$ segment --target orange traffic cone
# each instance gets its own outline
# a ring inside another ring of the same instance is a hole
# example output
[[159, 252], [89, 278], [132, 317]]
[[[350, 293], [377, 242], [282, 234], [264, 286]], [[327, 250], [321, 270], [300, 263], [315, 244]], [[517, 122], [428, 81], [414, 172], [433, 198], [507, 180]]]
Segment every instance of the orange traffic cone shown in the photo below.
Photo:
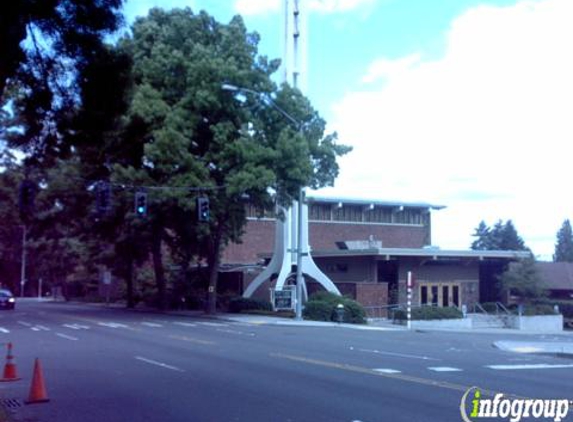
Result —
[[5, 382], [12, 381], [16, 381], [22, 379], [17, 376], [16, 366], [14, 362], [14, 358], [12, 354], [12, 343], [8, 343], [7, 347], [8, 351], [7, 352], [6, 363], [4, 368], [3, 377], [0, 381]]
[[39, 359], [37, 357], [35, 361], [33, 377], [28, 399], [25, 404], [41, 403], [50, 401], [46, 392], [43, 375]]

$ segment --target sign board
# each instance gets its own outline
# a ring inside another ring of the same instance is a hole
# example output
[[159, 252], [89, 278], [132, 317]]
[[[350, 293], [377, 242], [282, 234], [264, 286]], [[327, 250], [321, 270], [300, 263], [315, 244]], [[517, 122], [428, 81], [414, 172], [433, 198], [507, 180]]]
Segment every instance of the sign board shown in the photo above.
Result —
[[286, 288], [282, 290], [271, 290], [271, 297], [273, 306], [275, 310], [293, 310], [295, 305], [295, 290], [292, 288]]

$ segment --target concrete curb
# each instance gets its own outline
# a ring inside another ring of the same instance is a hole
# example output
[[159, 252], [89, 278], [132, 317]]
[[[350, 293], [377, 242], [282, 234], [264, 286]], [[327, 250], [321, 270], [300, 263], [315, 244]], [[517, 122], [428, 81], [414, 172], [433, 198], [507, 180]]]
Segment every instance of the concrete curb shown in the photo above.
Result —
[[517, 353], [526, 353], [549, 354], [573, 356], [573, 342], [566, 341], [560, 342], [542, 342], [520, 341], [497, 341], [492, 344], [497, 348], [501, 350]]

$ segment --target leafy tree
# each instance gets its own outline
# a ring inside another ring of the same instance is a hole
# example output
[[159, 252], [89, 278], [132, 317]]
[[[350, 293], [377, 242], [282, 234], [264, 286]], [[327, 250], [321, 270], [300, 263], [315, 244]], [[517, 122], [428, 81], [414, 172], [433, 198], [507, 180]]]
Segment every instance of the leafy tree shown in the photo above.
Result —
[[82, 95], [81, 90], [85, 85], [85, 68], [101, 60], [101, 51], [105, 49], [102, 39], [120, 27], [122, 20], [119, 10], [123, 0], [17, 0], [4, 6], [0, 15], [0, 105], [3, 110], [0, 114], [0, 139], [7, 140], [10, 147], [18, 148], [27, 154], [26, 164], [44, 168], [55, 165], [56, 160], [72, 154], [71, 145], [66, 140], [66, 132], [72, 130], [67, 124], [68, 118], [76, 113]]
[[[209, 268], [208, 312], [215, 312], [218, 268], [221, 252], [227, 243], [239, 239], [246, 221], [245, 198], [259, 208], [272, 208], [272, 201], [267, 187], [275, 187], [284, 202], [289, 195], [293, 197], [302, 185], [321, 186], [332, 183], [338, 171], [336, 157], [347, 152], [348, 148], [336, 144], [336, 135], [324, 135], [325, 123], [300, 92], [283, 85], [279, 91], [270, 78], [280, 64], [257, 54], [258, 35], [248, 33], [241, 18], [236, 16], [227, 24], [221, 24], [204, 12], [195, 15], [190, 9], [167, 11], [152, 9], [148, 17], [136, 20], [132, 37], [122, 40], [121, 48], [133, 58], [133, 98], [127, 115], [123, 143], [131, 138], [140, 155], [137, 163], [114, 165], [112, 178], [118, 183], [148, 186], [151, 194], [151, 212], [145, 223], [150, 234], [152, 252], [161, 305], [165, 305], [165, 279], [162, 260], [162, 243], [185, 244], [184, 238], [195, 238], [198, 245], [197, 254], [204, 258]], [[237, 101], [232, 93], [222, 90], [222, 83], [230, 83], [274, 97], [274, 101], [303, 125], [297, 129], [276, 110], [267, 106], [257, 96], [247, 96], [244, 103]], [[199, 195], [209, 197], [211, 219], [206, 223], [197, 222], [195, 200]], [[173, 233], [181, 239], [173, 243]]]
[[[66, 75], [70, 69], [70, 65], [80, 65], [88, 59], [95, 46], [99, 44], [102, 37], [117, 29], [122, 20], [119, 11], [123, 0], [44, 0], [40, 1], [26, 0], [15, 0], [3, 5], [0, 17], [0, 96], [1, 99], [8, 79], [17, 79], [24, 76], [25, 72], [56, 70], [55, 80]], [[24, 74], [18, 74], [19, 69], [24, 70]]]
[[478, 238], [472, 243], [471, 248], [474, 250], [509, 250], [526, 251], [530, 250], [526, 246], [523, 240], [519, 235], [511, 219], [504, 223], [502, 220], [498, 220], [492, 229], [486, 225], [484, 221], [480, 222], [473, 235], [473, 236]]
[[566, 219], [557, 233], [557, 242], [555, 246], [555, 252], [552, 259], [556, 262], [573, 262], [573, 231], [569, 219]]
[[509, 267], [500, 277], [500, 286], [503, 293], [518, 296], [523, 302], [530, 302], [542, 298], [546, 295], [546, 291], [542, 284], [540, 276], [535, 264], [535, 260], [533, 256], [529, 258], [520, 260], [520, 261], [510, 263]]

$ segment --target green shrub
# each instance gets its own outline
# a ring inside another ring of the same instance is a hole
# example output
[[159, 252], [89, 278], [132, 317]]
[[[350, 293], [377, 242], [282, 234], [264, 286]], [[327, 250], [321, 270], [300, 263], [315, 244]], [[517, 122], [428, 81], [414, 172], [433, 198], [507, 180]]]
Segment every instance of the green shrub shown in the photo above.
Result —
[[557, 300], [545, 299], [536, 303], [538, 304], [542, 304], [551, 306], [553, 308], [554, 305], [558, 305], [559, 309], [559, 313], [561, 313], [564, 318], [573, 318], [573, 300]]
[[308, 301], [303, 311], [303, 318], [316, 321], [331, 321], [333, 309], [332, 304], [325, 301], [315, 300], [312, 301]]
[[310, 296], [303, 312], [304, 318], [312, 320], [323, 321], [338, 321], [337, 305], [342, 304], [344, 307], [343, 322], [347, 323], [366, 324], [366, 313], [363, 307], [357, 302], [347, 297], [339, 296], [329, 292], [321, 291]]
[[239, 297], [236, 297], [229, 300], [229, 312], [234, 313], [239, 313], [247, 311], [265, 311], [272, 312], [272, 306], [270, 302], [265, 300]]
[[[425, 306], [421, 307], [412, 308], [411, 320], [430, 320], [453, 319], [458, 319], [463, 317], [462, 312], [458, 308], [452, 307], [444, 307]], [[407, 319], [407, 312], [401, 308], [394, 311], [394, 319], [402, 321]]]

